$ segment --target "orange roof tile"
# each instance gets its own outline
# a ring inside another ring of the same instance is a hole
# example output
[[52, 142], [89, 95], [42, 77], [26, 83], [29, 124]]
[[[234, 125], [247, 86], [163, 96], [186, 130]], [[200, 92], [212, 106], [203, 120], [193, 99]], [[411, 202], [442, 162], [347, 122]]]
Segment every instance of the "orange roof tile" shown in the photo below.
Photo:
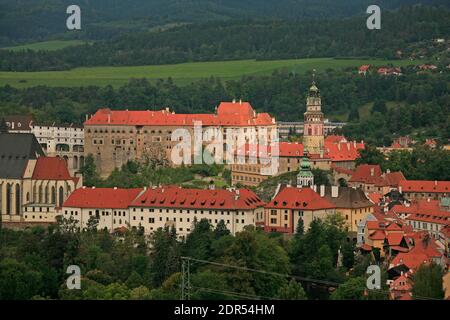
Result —
[[85, 126], [94, 125], [141, 125], [164, 126], [193, 126], [195, 121], [201, 121], [203, 126], [244, 126], [267, 125], [273, 125], [276, 121], [267, 113], [256, 113], [248, 102], [238, 103], [226, 103], [220, 104], [217, 110], [217, 114], [178, 114], [166, 110], [152, 111], [148, 110], [144, 111], [113, 110], [106, 108], [98, 110], [90, 119], [85, 122]]
[[75, 190], [64, 203], [62, 207], [79, 208], [112, 208], [123, 209], [127, 208], [143, 189], [100, 188], [87, 188], [83, 187]]
[[67, 163], [64, 159], [57, 157], [38, 157], [32, 176], [32, 179], [37, 180], [72, 180], [74, 177], [71, 177], [67, 167]]
[[400, 182], [398, 186], [402, 188], [402, 192], [412, 192], [433, 193], [450, 193], [450, 181], [438, 181], [416, 180], [404, 180]]
[[279, 192], [271, 202], [267, 204], [266, 208], [278, 208], [312, 210], [331, 209], [336, 207], [334, 205], [326, 199], [321, 197], [320, 195], [310, 188], [306, 188], [286, 187]]
[[176, 208], [211, 209], [222, 209], [226, 210], [241, 209], [253, 209], [266, 205], [254, 192], [247, 189], [238, 189], [234, 191], [219, 189], [215, 190], [203, 189], [185, 189], [178, 187], [170, 186], [152, 189], [149, 189], [132, 202], [129, 206], [136, 207], [153, 207]]

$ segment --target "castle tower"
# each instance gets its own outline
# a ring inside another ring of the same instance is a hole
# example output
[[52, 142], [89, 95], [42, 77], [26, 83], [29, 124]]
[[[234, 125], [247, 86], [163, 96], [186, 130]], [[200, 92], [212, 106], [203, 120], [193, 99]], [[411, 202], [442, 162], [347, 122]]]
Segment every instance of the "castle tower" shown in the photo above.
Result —
[[324, 146], [324, 116], [321, 110], [321, 99], [319, 90], [313, 81], [312, 85], [309, 90], [306, 105], [307, 106], [306, 111], [304, 114], [304, 128], [303, 143], [305, 150], [312, 154], [319, 154], [323, 152]]
[[301, 161], [300, 160], [300, 165], [299, 172], [297, 176], [297, 187], [299, 188], [312, 186], [314, 183], [314, 176], [312, 172], [311, 171], [311, 167], [307, 152], [306, 149], [304, 153], [304, 154]]

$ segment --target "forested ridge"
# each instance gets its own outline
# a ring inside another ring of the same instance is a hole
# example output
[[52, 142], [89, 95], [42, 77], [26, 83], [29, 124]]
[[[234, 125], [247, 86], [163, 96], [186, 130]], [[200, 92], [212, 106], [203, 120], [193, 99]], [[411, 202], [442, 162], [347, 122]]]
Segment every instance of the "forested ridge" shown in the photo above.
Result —
[[[24, 0], [18, 1], [0, 0], [0, 46], [10, 45], [16, 43], [46, 40], [50, 38], [73, 37], [88, 39], [109, 39], [120, 33], [142, 31], [151, 28], [164, 28], [173, 24], [247, 19], [248, 18], [301, 20], [306, 19], [340, 18], [358, 15], [364, 15], [367, 7], [373, 3], [369, 0], [239, 0], [119, 0], [80, 0], [75, 3], [82, 9], [82, 31], [74, 33], [68, 32], [64, 23], [67, 17], [66, 8], [74, 3], [69, 0]], [[399, 8], [400, 6], [420, 4], [427, 5], [441, 5], [448, 6], [448, 0], [378, 0], [377, 4], [384, 10]]]
[[432, 57], [445, 50], [445, 45], [437, 45], [432, 41], [437, 38], [447, 38], [450, 33], [450, 11], [442, 8], [420, 6], [403, 8], [397, 11], [383, 13], [382, 30], [367, 30], [365, 16], [346, 19], [295, 21], [283, 20], [235, 20], [222, 22], [216, 21], [179, 26], [159, 32], [129, 32], [121, 34], [111, 39], [52, 51], [35, 51], [29, 50], [18, 52], [0, 49], [0, 70], [9, 71], [65, 70], [82, 66], [118, 66], [168, 64], [197, 61], [218, 61], [225, 60], [258, 59], [264, 60], [315, 57], [372, 57], [388, 59], [417, 57], [421, 56]]

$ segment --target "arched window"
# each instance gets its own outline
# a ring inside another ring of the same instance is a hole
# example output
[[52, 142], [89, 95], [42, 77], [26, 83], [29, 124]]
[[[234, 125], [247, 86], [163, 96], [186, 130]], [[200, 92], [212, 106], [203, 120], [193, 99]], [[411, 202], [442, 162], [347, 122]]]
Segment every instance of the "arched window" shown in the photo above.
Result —
[[33, 187], [33, 203], [36, 203], [38, 198], [37, 192], [37, 188], [35, 184]]
[[30, 194], [28, 191], [26, 194], [26, 200], [28, 204], [30, 201]]
[[62, 207], [64, 200], [64, 190], [62, 186], [60, 187], [59, 188], [59, 197], [58, 206], [61, 207]]
[[7, 215], [11, 215], [12, 211], [11, 205], [12, 201], [12, 188], [10, 184], [6, 184], [6, 213]]
[[15, 191], [15, 198], [16, 206], [15, 210], [16, 215], [20, 215], [21, 213], [21, 194], [20, 185], [18, 184], [16, 184]]
[[39, 198], [38, 203], [42, 203], [43, 199], [43, 189], [41, 184], [39, 187]]
[[51, 202], [52, 204], [56, 204], [56, 190], [55, 186], [52, 186], [51, 193]]
[[49, 188], [48, 184], [45, 188], [45, 203], [47, 204], [49, 201]]

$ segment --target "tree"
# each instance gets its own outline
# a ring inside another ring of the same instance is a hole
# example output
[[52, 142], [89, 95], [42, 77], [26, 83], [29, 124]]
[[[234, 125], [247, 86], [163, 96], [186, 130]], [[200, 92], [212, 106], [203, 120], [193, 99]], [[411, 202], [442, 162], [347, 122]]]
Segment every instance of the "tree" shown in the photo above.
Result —
[[434, 263], [429, 264], [422, 264], [414, 275], [413, 278], [413, 287], [412, 291], [414, 299], [419, 299], [423, 297], [438, 299], [444, 299], [443, 278], [443, 271], [441, 267]]
[[88, 232], [92, 232], [97, 231], [97, 229], [99, 222], [99, 218], [98, 218], [95, 216], [90, 216], [87, 223], [87, 227], [86, 228]]
[[348, 116], [348, 122], [355, 122], [359, 121], [360, 117], [359, 115], [359, 111], [357, 107], [353, 107], [350, 111], [350, 112]]
[[307, 297], [302, 285], [294, 280], [291, 280], [291, 281], [280, 288], [278, 292], [277, 298], [281, 299], [282, 300], [307, 300]]
[[226, 226], [226, 225], [223, 219], [221, 219], [217, 225], [214, 231], [215, 237], [216, 239], [222, 237], [222, 236], [226, 236], [230, 234], [230, 232]]
[[42, 274], [33, 270], [27, 265], [14, 259], [7, 258], [0, 262], [0, 300], [26, 300], [40, 293], [43, 286], [42, 279]]
[[94, 186], [98, 186], [99, 182], [101, 181], [97, 171], [94, 159], [92, 154], [89, 154], [85, 159], [83, 167], [80, 170], [81, 174], [83, 175], [83, 179], [84, 185], [89, 187]]
[[149, 300], [151, 299], [151, 295], [150, 291], [147, 287], [143, 286], [139, 286], [131, 290], [129, 298], [132, 300]]
[[299, 217], [297, 225], [295, 234], [295, 238], [299, 238], [304, 235], [304, 222], [302, 218], [303, 217]]
[[163, 229], [161, 227], [153, 233], [150, 240], [152, 251], [150, 256], [151, 260], [150, 271], [152, 275], [152, 282], [154, 287], [158, 287], [172, 274], [179, 270], [180, 263], [179, 256], [179, 244], [176, 237], [176, 232], [175, 232], [167, 227]]
[[367, 300], [366, 281], [364, 277], [356, 277], [354, 278], [350, 278], [342, 284], [331, 294], [330, 298], [333, 300]]
[[356, 163], [357, 165], [364, 164], [377, 164], [382, 166], [383, 169], [385, 161], [385, 156], [378, 150], [374, 146], [366, 145], [365, 149], [361, 150], [360, 151], [360, 157], [356, 159]]
[[195, 224], [194, 228], [191, 233], [187, 236], [186, 241], [183, 247], [183, 255], [186, 256], [202, 260], [209, 260], [211, 257], [211, 244], [215, 234], [212, 230], [211, 225], [208, 220], [204, 218], [197, 222]]
[[384, 100], [376, 100], [371, 110], [372, 113], [377, 112], [381, 113], [382, 114], [387, 114], [388, 108], [387, 110], [386, 103]]
[[354, 243], [352, 242], [344, 242], [343, 247], [342, 245], [343, 264], [346, 269], [351, 269], [354, 265], [355, 257], [354, 253], [355, 249]]

